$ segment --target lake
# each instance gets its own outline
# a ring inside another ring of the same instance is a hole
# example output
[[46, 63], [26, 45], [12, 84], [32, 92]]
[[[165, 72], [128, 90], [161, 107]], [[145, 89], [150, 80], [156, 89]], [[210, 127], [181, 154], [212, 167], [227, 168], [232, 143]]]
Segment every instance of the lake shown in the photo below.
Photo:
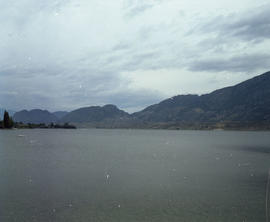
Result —
[[0, 131], [0, 221], [7, 222], [86, 222], [90, 221], [111, 222], [157, 222], [161, 221], [176, 222], [196, 222], [200, 221], [215, 222], [255, 222], [266, 221], [266, 195], [268, 176], [270, 165], [270, 132], [197, 131], [141, 130], [120, 130], [82, 129], [72, 130], [36, 129], [34, 130], [10, 130]]

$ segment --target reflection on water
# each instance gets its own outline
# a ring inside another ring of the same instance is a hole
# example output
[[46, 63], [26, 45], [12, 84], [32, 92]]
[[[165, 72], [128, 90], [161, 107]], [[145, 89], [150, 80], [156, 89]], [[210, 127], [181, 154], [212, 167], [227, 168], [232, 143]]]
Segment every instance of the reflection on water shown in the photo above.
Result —
[[116, 221], [191, 221], [266, 221], [266, 190], [268, 171], [270, 164], [269, 148], [270, 144], [270, 133], [264, 132], [235, 132], [139, 130], [49, 130], [24, 130], [0, 131], [0, 221], [11, 222], [53, 221], [57, 222]]

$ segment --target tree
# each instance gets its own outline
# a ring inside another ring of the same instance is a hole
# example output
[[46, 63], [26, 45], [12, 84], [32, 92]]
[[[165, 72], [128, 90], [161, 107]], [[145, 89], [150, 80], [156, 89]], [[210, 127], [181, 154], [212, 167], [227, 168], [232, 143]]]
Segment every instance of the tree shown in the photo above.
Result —
[[13, 122], [12, 117], [11, 119], [7, 111], [5, 111], [4, 114], [3, 127], [6, 128], [12, 128], [13, 126]]
[[14, 122], [11, 116], [9, 119], [9, 128], [12, 128], [14, 126]]

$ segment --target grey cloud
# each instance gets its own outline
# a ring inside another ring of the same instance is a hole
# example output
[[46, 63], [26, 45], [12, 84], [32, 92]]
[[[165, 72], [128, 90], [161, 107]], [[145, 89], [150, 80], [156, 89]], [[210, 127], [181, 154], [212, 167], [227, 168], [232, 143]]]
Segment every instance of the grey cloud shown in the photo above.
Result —
[[196, 30], [206, 33], [218, 33], [218, 39], [223, 41], [229, 38], [237, 38], [246, 41], [250, 41], [255, 43], [260, 42], [266, 39], [270, 39], [270, 16], [269, 18], [270, 10], [270, 5], [265, 5], [265, 6], [253, 9], [241, 14], [233, 14], [226, 16], [218, 16], [211, 21], [203, 25], [200, 25], [194, 29], [191, 33], [196, 33]]
[[19, 1], [13, 0], [6, 1], [2, 0], [0, 3], [1, 7], [0, 12], [0, 16], [1, 20], [6, 22], [10, 22], [18, 28], [20, 29], [26, 24], [29, 22], [33, 21], [35, 17], [39, 15], [39, 13], [50, 13], [55, 12], [61, 10], [61, 8], [69, 4], [71, 0], [57, 0], [59, 1], [52, 0], [48, 0], [44, 1], [40, 0], [23, 0]]
[[37, 108], [48, 109], [48, 107], [54, 107], [54, 98], [52, 98], [43, 93], [41, 94], [34, 91], [30, 93], [29, 94], [29, 89], [28, 91], [24, 90], [23, 92], [15, 92], [11, 93], [7, 92], [3, 93], [1, 91], [0, 96], [0, 106], [5, 107], [12, 107], [12, 109], [18, 111], [24, 109], [33, 108]]
[[29, 66], [14, 66], [2, 68], [0, 66], [0, 77], [5, 77], [5, 76], [11, 79], [12, 78], [26, 79], [39, 77], [40, 76], [57, 76], [61, 75], [66, 72], [68, 72], [66, 68], [52, 65], [51, 67], [39, 67], [38, 65], [34, 64], [33, 63], [33, 67]]
[[[189, 69], [193, 71], [209, 71], [214, 72], [227, 71], [238, 72], [255, 70], [259, 68], [268, 68], [269, 60], [269, 55], [262, 52], [256, 54], [257, 49], [253, 49], [253, 53], [244, 54], [232, 50], [232, 38], [236, 38], [242, 41], [255, 41], [269, 38], [268, 18], [269, 8], [261, 9], [251, 15], [235, 15], [231, 17], [224, 17], [201, 26], [199, 32], [190, 33], [191, 37], [184, 35], [179, 17], [168, 15], [168, 21], [162, 18], [152, 19], [150, 13], [161, 0], [135, 0], [127, 1], [123, 10], [121, 3], [112, 11], [112, 15], [104, 15], [104, 19], [112, 19], [112, 23], [103, 23], [103, 16], [99, 12], [91, 11], [92, 1], [78, 1], [75, 11], [74, 1], [54, 0], [44, 1], [40, 0], [0, 1], [0, 38], [0, 106], [5, 103], [10, 109], [35, 108], [45, 108], [54, 110], [61, 109], [72, 109], [88, 105], [97, 105], [107, 103], [113, 103], [128, 110], [149, 105], [159, 101], [164, 95], [145, 89], [141, 90], [129, 89], [127, 85], [131, 84], [123, 74], [140, 70], [173, 69]], [[209, 39], [207, 49], [192, 42], [194, 38], [198, 42], [202, 36]], [[229, 43], [222, 52], [212, 51], [212, 47], [216, 49], [225, 42]], [[208, 33], [217, 35], [216, 39], [209, 37]], [[63, 10], [57, 17], [53, 13]], [[199, 57], [203, 55], [203, 60]]]
[[188, 62], [185, 63], [185, 67], [192, 71], [201, 72], [199, 71], [218, 72], [241, 72], [248, 73], [263, 70], [268, 70], [270, 67], [270, 55], [267, 50], [267, 48], [262, 45], [269, 43], [270, 37], [270, 4], [262, 7], [258, 7], [241, 13], [236, 13], [225, 16], [223, 15], [219, 15], [207, 22], [204, 20], [192, 29], [193, 30], [186, 35], [191, 37], [199, 34], [202, 40], [201, 40], [196, 43], [197, 49], [194, 55], [195, 60], [190, 57]]
[[[19, 72], [16, 70], [9, 70], [12, 75], [12, 79], [9, 74], [5, 75], [0, 75], [0, 86], [1, 90], [0, 95], [0, 105], [5, 104], [5, 107], [11, 108], [15, 110], [36, 108], [49, 109], [53, 111], [58, 110], [72, 110], [83, 106], [100, 105], [111, 103], [115, 104], [124, 109], [131, 111], [135, 109], [134, 107], [143, 107], [159, 100], [160, 96], [157, 92], [154, 93], [149, 90], [132, 90], [128, 88], [129, 81], [122, 78], [119, 73], [114, 70], [108, 70], [107, 66], [103, 69], [91, 68], [84, 67], [76, 69], [73, 67], [65, 72], [72, 72], [69, 74], [57, 74], [59, 69], [48, 69], [48, 74], [44, 72], [37, 74], [36, 70], [30, 69], [25, 73]], [[97, 68], [100, 64], [96, 64]]]
[[[119, 50], [108, 52], [102, 55], [103, 60], [101, 60], [99, 64], [105, 69], [109, 71], [118, 72], [126, 71], [145, 70], [153, 69], [154, 70], [159, 69], [172, 68], [176, 68], [183, 67], [185, 58], [187, 56], [180, 55], [176, 45], [172, 43], [165, 42], [160, 44], [146, 44], [144, 48], [142, 47], [135, 47], [132, 45], [126, 46], [124, 50]], [[135, 43], [139, 44], [139, 40]]]
[[189, 64], [189, 69], [192, 71], [200, 71], [221, 72], [225, 71], [236, 72], [246, 72], [244, 73], [253, 72], [262, 69], [266, 69], [266, 70], [270, 69], [270, 54], [248, 54], [246, 55], [241, 55], [228, 58], [213, 58], [205, 59], [194, 61], [193, 60], [191, 64]]
[[114, 51], [119, 51], [126, 50], [130, 48], [130, 44], [124, 43], [125, 42], [121, 42], [119, 43], [112, 48], [112, 51], [116, 52]]
[[151, 4], [150, 1], [135, 0], [130, 0], [126, 1], [126, 6], [124, 7], [126, 11], [125, 16], [129, 18], [135, 17], [136, 16], [140, 14], [153, 7], [154, 5], [155, 4]]
[[124, 6], [125, 11], [126, 9], [125, 16], [128, 18], [132, 18], [139, 15], [143, 14], [146, 11], [161, 3], [162, 3], [163, 0], [146, 0], [148, 1], [142, 0], [126, 0]]
[[137, 69], [148, 69], [150, 65], [151, 66], [156, 63], [158, 58], [159, 58], [159, 52], [144, 52], [146, 53], [134, 54], [132, 55], [129, 61], [126, 62], [128, 63], [123, 64], [123, 68], [127, 71], [133, 71]]
[[126, 14], [126, 16], [131, 17], [133, 17], [139, 15], [141, 13], [142, 13], [148, 9], [152, 8], [154, 6], [149, 4], [145, 4], [143, 5], [135, 6], [129, 9], [129, 10]]
[[106, 67], [111, 70], [118, 71], [132, 71], [140, 69], [142, 70], [153, 69], [176, 68], [182, 68], [184, 64], [184, 60], [186, 60], [190, 57], [194, 57], [194, 53], [188, 52], [187, 47], [183, 44], [177, 39], [172, 39], [170, 34], [175, 31], [175, 26], [172, 24], [161, 24], [153, 26], [144, 25], [139, 29], [136, 36], [134, 36], [134, 41], [123, 41], [117, 44], [108, 51], [101, 55], [100, 56], [103, 68]]

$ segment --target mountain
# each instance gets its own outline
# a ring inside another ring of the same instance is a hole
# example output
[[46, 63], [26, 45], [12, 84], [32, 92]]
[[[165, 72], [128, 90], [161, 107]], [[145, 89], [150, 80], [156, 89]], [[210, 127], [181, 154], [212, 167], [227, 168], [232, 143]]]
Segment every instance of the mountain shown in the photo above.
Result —
[[23, 110], [15, 113], [13, 116], [14, 121], [18, 122], [29, 123], [33, 123], [37, 124], [42, 123], [48, 124], [53, 122], [54, 123], [58, 121], [58, 118], [47, 110], [33, 109], [34, 110], [26, 111], [28, 110]]
[[240, 125], [244, 123], [261, 124], [270, 124], [270, 72], [260, 75], [236, 85], [217, 90], [211, 93], [199, 96], [197, 95], [179, 95], [150, 106], [141, 111], [131, 115], [133, 119], [137, 119], [146, 123], [151, 124], [177, 124], [181, 125], [186, 124], [210, 123], [214, 124], [227, 122], [234, 123], [240, 123]]
[[54, 115], [59, 119], [63, 118], [67, 113], [68, 115], [68, 112], [66, 111], [58, 111], [51, 113]]
[[86, 107], [82, 108], [72, 111], [63, 117], [60, 121], [61, 122], [82, 123], [100, 123], [98, 124], [106, 123], [110, 125], [111, 121], [115, 121], [119, 120], [123, 118], [128, 118], [129, 114], [119, 109], [114, 105], [106, 105], [102, 107], [98, 106]]
[[85, 107], [69, 112], [60, 112], [50, 113], [45, 110], [35, 110], [27, 111], [25, 110], [15, 113], [13, 117], [15, 121], [20, 121], [26, 123], [49, 123], [53, 122], [70, 123], [75, 124], [79, 127], [127, 128], [142, 128], [203, 129], [212, 129], [216, 128], [231, 129], [266, 129], [270, 130], [270, 72], [268, 72], [248, 80], [234, 86], [223, 88], [204, 95], [178, 95], [160, 102], [160, 103], [152, 105], [139, 112], [129, 114], [112, 105]]

